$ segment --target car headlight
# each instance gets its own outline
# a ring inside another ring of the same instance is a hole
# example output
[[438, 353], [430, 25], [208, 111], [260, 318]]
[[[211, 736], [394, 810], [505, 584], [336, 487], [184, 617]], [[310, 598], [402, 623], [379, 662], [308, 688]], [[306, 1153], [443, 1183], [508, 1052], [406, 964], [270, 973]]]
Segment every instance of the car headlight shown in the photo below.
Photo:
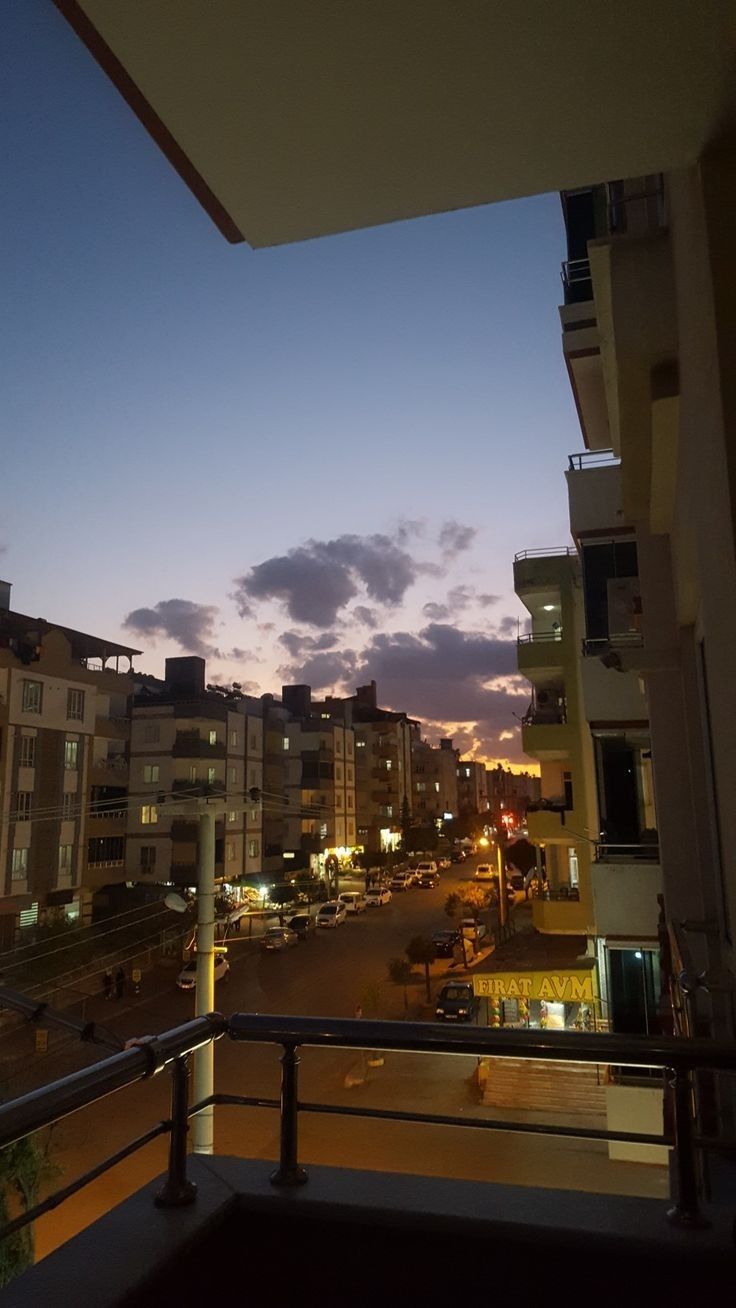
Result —
[[469, 1009], [465, 1008], [459, 1008], [458, 1010], [458, 1014], [461, 1015], [467, 1015]]
[[436, 1011], [437, 1015], [444, 1015], [445, 1011], [443, 1007], [437, 1007]]

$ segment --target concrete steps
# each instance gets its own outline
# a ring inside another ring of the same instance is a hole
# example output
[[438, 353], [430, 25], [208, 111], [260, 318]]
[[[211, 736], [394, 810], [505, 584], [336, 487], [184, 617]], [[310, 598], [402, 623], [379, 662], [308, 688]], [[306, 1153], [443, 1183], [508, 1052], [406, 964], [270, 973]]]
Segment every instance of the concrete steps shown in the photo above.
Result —
[[605, 1083], [607, 1068], [591, 1065], [549, 1061], [490, 1058], [484, 1061], [486, 1074], [482, 1100], [484, 1105], [505, 1109], [518, 1109], [570, 1113], [606, 1113]]

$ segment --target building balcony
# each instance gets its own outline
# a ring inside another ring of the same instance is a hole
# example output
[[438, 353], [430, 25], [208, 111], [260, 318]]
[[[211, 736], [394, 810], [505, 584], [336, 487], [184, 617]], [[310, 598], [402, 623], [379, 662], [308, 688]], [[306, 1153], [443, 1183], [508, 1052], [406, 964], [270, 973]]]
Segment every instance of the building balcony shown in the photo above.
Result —
[[593, 297], [589, 260], [574, 262], [586, 264], [587, 278], [579, 277], [570, 285], [576, 292], [573, 298], [566, 298], [559, 311], [562, 333], [563, 354], [585, 444], [591, 450], [604, 449], [611, 444], [596, 308]]
[[514, 589], [519, 597], [523, 598], [527, 592], [559, 592], [561, 586], [576, 565], [577, 556], [574, 547], [556, 547], [519, 551], [514, 558]]
[[193, 781], [189, 779], [175, 779], [172, 783], [172, 791], [182, 798], [198, 798], [222, 795], [226, 792], [226, 782], [219, 780], [207, 781], [199, 779]]
[[596, 858], [590, 869], [596, 935], [627, 936], [631, 938], [657, 939], [659, 913], [657, 896], [664, 892], [658, 845], [649, 844], [636, 846], [598, 845]]
[[562, 678], [565, 666], [571, 659], [570, 641], [563, 636], [562, 631], [544, 630], [519, 636], [517, 640], [517, 664], [519, 672], [533, 680], [553, 681]]
[[566, 820], [570, 818], [570, 825], [576, 830], [580, 829], [572, 822], [573, 810], [565, 810], [563, 805], [553, 805], [544, 801], [537, 801], [527, 807], [527, 823], [530, 840], [537, 843], [574, 843], [574, 836], [566, 828]]
[[93, 757], [91, 765], [91, 778], [94, 784], [121, 784], [128, 774], [129, 766], [127, 757], [122, 752], [99, 757]]
[[532, 904], [532, 921], [534, 929], [542, 933], [555, 934], [586, 935], [593, 932], [593, 916], [589, 905], [569, 896], [563, 896], [559, 894], [553, 897], [533, 899]]
[[105, 739], [127, 740], [130, 736], [130, 719], [125, 716], [114, 716], [98, 715], [95, 720], [95, 736]]
[[620, 528], [624, 523], [621, 496], [621, 460], [609, 449], [570, 455], [566, 475], [571, 535], [576, 539], [592, 531], [599, 532], [605, 529]]
[[227, 747], [224, 741], [217, 741], [213, 744], [202, 737], [198, 731], [177, 731], [171, 753], [173, 758], [198, 758], [225, 759], [227, 755]]
[[571, 744], [574, 739], [574, 728], [565, 722], [552, 722], [542, 719], [538, 721], [526, 720], [522, 723], [522, 749], [525, 754], [540, 761], [562, 760], [569, 757]]
[[[366, 1305], [395, 1280], [397, 1262], [412, 1265], [416, 1293], [431, 1302], [454, 1302], [460, 1270], [503, 1262], [513, 1267], [515, 1293], [539, 1299], [552, 1280], [569, 1283], [571, 1265], [604, 1303], [620, 1302], [622, 1284], [678, 1285], [678, 1299], [697, 1302], [704, 1284], [729, 1283], [733, 1262], [731, 1202], [703, 1201], [698, 1187], [699, 1153], [713, 1143], [699, 1138], [690, 1079], [712, 1069], [731, 1073], [736, 1067], [732, 1046], [696, 1040], [630, 1038], [606, 1033], [492, 1029], [401, 1022], [271, 1017], [237, 1014], [196, 1019], [159, 1035], [153, 1047], [131, 1047], [24, 1098], [0, 1105], [0, 1147], [87, 1106], [91, 1111], [115, 1090], [124, 1122], [132, 1085], [154, 1124], [72, 1184], [66, 1199], [156, 1141], [170, 1144], [165, 1174], [108, 1211], [110, 1185], [86, 1193], [85, 1223], [96, 1202], [103, 1215], [2, 1291], [6, 1308], [50, 1308], [58, 1303], [59, 1286], [73, 1286], [76, 1301], [111, 1308], [199, 1302], [228, 1292], [233, 1254], [242, 1245], [244, 1229], [267, 1276], [275, 1275], [287, 1248], [304, 1300], [342, 1306], [349, 1285], [351, 1301]], [[566, 1128], [550, 1120], [534, 1126], [534, 1140], [558, 1147], [561, 1188], [551, 1188], [549, 1164], [537, 1183], [520, 1183], [497, 1165], [494, 1182], [463, 1178], [462, 1158], [475, 1154], [472, 1178], [484, 1175], [476, 1156], [494, 1158], [492, 1131], [509, 1129], [509, 1121], [464, 1111], [440, 1117], [415, 1104], [361, 1102], [361, 1139], [372, 1132], [371, 1172], [350, 1168], [343, 1131], [336, 1151], [324, 1114], [351, 1112], [350, 1104], [299, 1101], [297, 1048], [315, 1066], [310, 1046], [403, 1053], [464, 1056], [472, 1067], [481, 1059], [546, 1060], [587, 1065], [677, 1068], [671, 1111], [675, 1129], [633, 1130], [630, 1122], [581, 1128], [581, 1136], [672, 1148], [671, 1199], [621, 1194], [621, 1180], [637, 1181], [631, 1170], [620, 1174], [616, 1193], [580, 1193], [568, 1179], [578, 1151], [585, 1151], [586, 1164], [598, 1156], [586, 1141], [563, 1153]], [[283, 1050], [281, 1098], [213, 1093], [204, 1103], [245, 1113], [253, 1157], [187, 1157], [189, 1105], [188, 1053], [218, 1036], [240, 1043], [273, 1045], [274, 1061]], [[443, 1170], [433, 1176], [416, 1175], [424, 1150], [433, 1150], [433, 1133], [419, 1134], [423, 1125], [439, 1133]], [[273, 1114], [280, 1114], [279, 1156], [267, 1162], [254, 1113], [264, 1112], [264, 1139], [274, 1136]], [[162, 1110], [163, 1077], [151, 1077], [152, 1060], [172, 1073], [171, 1111]], [[313, 1251], [318, 1239], [327, 1239], [334, 1254], [329, 1278]], [[613, 1294], [605, 1295], [600, 1271], [615, 1259]], [[452, 1247], [452, 1258], [427, 1258], [429, 1243]], [[36, 1003], [18, 996], [15, 1008], [27, 1016]], [[356, 1265], [365, 1269], [365, 1294], [355, 1282]], [[56, 1195], [42, 1201], [41, 1211], [55, 1207]], [[384, 1140], [386, 1120], [392, 1125], [388, 1148]], [[67, 1230], [76, 1228], [67, 1208]]]

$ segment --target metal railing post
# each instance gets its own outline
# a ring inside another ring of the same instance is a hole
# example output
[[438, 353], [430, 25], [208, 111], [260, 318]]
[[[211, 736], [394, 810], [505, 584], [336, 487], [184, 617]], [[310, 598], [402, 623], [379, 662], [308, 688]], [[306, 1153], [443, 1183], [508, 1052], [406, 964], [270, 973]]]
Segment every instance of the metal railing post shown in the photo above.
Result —
[[168, 1178], [154, 1200], [158, 1206], [185, 1206], [195, 1201], [197, 1187], [195, 1183], [187, 1179], [186, 1172], [189, 1094], [189, 1055], [176, 1058], [172, 1063], [171, 1126], [169, 1148]]
[[677, 1178], [677, 1192], [675, 1204], [667, 1213], [668, 1220], [675, 1225], [691, 1229], [705, 1229], [711, 1225], [699, 1209], [697, 1160], [693, 1126], [693, 1097], [690, 1071], [680, 1066], [674, 1069], [671, 1083], [674, 1093], [674, 1107], [675, 1163]]
[[271, 1175], [271, 1183], [277, 1186], [293, 1186], [304, 1184], [308, 1178], [307, 1172], [298, 1165], [298, 1069], [300, 1061], [296, 1045], [292, 1043], [284, 1043], [281, 1061], [282, 1071], [281, 1083], [280, 1148], [280, 1159], [278, 1168]]

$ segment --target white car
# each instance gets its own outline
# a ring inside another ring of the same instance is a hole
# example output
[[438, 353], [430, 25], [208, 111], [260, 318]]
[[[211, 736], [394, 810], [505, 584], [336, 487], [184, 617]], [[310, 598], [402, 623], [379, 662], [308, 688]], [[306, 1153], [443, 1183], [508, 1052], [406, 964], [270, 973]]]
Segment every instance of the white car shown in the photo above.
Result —
[[398, 872], [393, 875], [389, 883], [392, 891], [405, 891], [413, 885], [413, 875], [408, 872]]
[[423, 874], [430, 873], [434, 874], [438, 872], [437, 862], [434, 860], [425, 861], [419, 862], [416, 869], [416, 876], [418, 880]]
[[[196, 958], [186, 963], [182, 968], [177, 978], [176, 987], [182, 991], [193, 991], [196, 987], [196, 977], [197, 963]], [[214, 964], [214, 978], [216, 982], [226, 977], [229, 973], [229, 963], [223, 954], [216, 954]]]
[[344, 904], [337, 901], [333, 901], [323, 904], [320, 908], [316, 916], [317, 925], [321, 927], [334, 928], [347, 920], [347, 910]]
[[392, 896], [391, 890], [387, 887], [373, 887], [367, 891], [365, 898], [366, 906], [382, 906], [391, 902]]
[[476, 868], [474, 876], [478, 880], [494, 880], [495, 876], [495, 871], [490, 863], [479, 863]]
[[343, 892], [338, 897], [338, 902], [344, 905], [348, 913], [359, 913], [365, 911], [366, 907], [366, 898], [361, 892]]

